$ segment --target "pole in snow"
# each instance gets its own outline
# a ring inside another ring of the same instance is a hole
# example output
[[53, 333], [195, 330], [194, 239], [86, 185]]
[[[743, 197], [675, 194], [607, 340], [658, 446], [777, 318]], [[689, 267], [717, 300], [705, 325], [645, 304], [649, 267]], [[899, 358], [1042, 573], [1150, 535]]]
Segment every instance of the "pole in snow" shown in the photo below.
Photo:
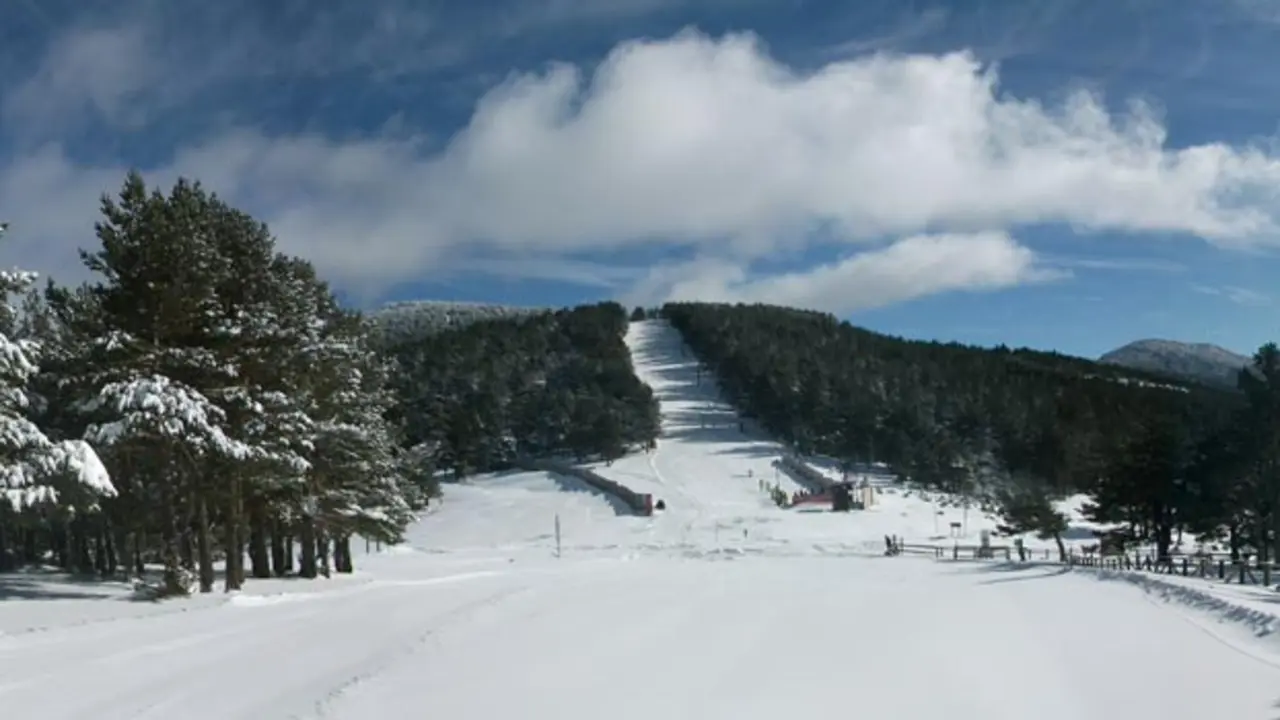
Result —
[[557, 558], [561, 557], [562, 552], [561, 547], [561, 523], [559, 514], [557, 513], [554, 520], [555, 552]]

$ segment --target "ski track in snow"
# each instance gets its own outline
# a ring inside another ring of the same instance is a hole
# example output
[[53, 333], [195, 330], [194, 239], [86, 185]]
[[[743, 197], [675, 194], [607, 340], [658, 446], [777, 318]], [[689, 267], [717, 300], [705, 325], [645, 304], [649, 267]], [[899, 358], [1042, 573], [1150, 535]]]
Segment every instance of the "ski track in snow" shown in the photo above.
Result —
[[[0, 703], [4, 716], [48, 719], [180, 718], [198, 720], [491, 718], [624, 719], [882, 718], [896, 720], [1077, 720], [1081, 718], [1278, 720], [1280, 661], [1274, 593], [1183, 578], [1087, 571], [1033, 563], [939, 563], [928, 559], [879, 557], [886, 533], [935, 543], [962, 511], [886, 487], [867, 511], [844, 514], [787, 511], [773, 507], [759, 480], [797, 489], [769, 465], [780, 451], [774, 443], [745, 437], [707, 378], [700, 384], [672, 329], [650, 320], [632, 324], [627, 337], [639, 374], [662, 400], [664, 432], [656, 451], [628, 456], [596, 471], [666, 501], [668, 510], [649, 519], [617, 515], [608, 500], [538, 473], [502, 474], [451, 487], [443, 502], [411, 529], [407, 546], [360, 558], [358, 577], [309, 582], [250, 581], [244, 592], [161, 604], [135, 603], [46, 583], [64, 599], [0, 599]], [[968, 544], [989, 522], [971, 510]], [[555, 519], [559, 518], [561, 558], [555, 558]]]

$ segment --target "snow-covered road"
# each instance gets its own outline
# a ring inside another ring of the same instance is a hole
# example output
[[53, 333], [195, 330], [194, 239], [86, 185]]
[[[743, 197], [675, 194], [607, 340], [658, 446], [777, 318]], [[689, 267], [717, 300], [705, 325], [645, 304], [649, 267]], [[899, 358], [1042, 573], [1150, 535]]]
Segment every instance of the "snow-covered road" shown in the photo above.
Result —
[[6, 717], [75, 718], [378, 718], [645, 718], [868, 718], [995, 720], [1109, 718], [1273, 720], [1280, 695], [1280, 670], [1166, 608], [1154, 607], [1129, 585], [1043, 568], [1001, 572], [982, 566], [944, 565], [904, 559], [756, 558], [722, 561], [659, 558], [445, 562], [445, 558], [407, 555], [381, 561], [382, 579], [329, 593], [251, 600], [157, 617], [125, 619], [0, 638], [0, 703]]
[[1079, 576], [939, 570], [923, 562], [809, 560], [676, 564], [642, 561], [595, 575], [545, 580], [534, 592], [509, 598], [486, 617], [445, 630], [416, 656], [351, 691], [331, 706], [345, 717], [411, 718], [419, 705], [451, 718], [534, 717], [539, 718], [849, 718], [1026, 720], [1078, 720], [1082, 718], [1268, 718], [1280, 693], [1280, 671], [1240, 653], [1139, 600], [1130, 589]]

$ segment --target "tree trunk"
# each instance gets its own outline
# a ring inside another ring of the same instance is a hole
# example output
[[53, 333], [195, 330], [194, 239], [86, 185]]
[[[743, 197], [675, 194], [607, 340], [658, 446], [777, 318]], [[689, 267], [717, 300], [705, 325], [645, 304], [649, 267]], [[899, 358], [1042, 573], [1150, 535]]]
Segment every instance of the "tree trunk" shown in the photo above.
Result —
[[253, 499], [250, 504], [249, 515], [250, 530], [249, 535], [249, 551], [252, 577], [261, 579], [272, 577], [271, 560], [267, 544], [268, 520], [264, 502], [259, 499]]
[[317, 577], [317, 541], [314, 518], [305, 515], [301, 521], [299, 531], [299, 539], [301, 546], [300, 568], [298, 573], [300, 577], [311, 579]]
[[352, 573], [354, 569], [349, 535], [344, 534], [335, 539], [334, 548], [334, 556], [335, 570], [339, 573]]
[[107, 576], [114, 577], [118, 574], [120, 567], [120, 548], [117, 533], [109, 525], [104, 531], [104, 540], [106, 551], [106, 562], [105, 573]]
[[0, 518], [0, 572], [7, 572], [13, 569], [13, 564], [9, 544], [9, 526], [1, 516]]
[[271, 559], [273, 574], [277, 577], [283, 577], [289, 569], [288, 556], [292, 553], [291, 542], [286, 536], [283, 523], [277, 519], [272, 522], [270, 536]]
[[145, 565], [143, 555], [143, 549], [144, 535], [141, 531], [137, 531], [132, 534], [132, 562], [135, 576], [141, 578], [145, 576]]
[[76, 573], [83, 574], [93, 574], [94, 567], [89, 534], [89, 524], [83, 516], [77, 516], [70, 525], [70, 536], [73, 568]]
[[1170, 557], [1170, 549], [1172, 542], [1172, 528], [1168, 518], [1169, 513], [1168, 509], [1159, 505], [1151, 508], [1151, 527], [1155, 537], [1157, 562], [1167, 562]]
[[230, 481], [224, 532], [225, 536], [225, 563], [224, 592], [240, 590], [243, 584], [243, 544], [241, 536], [241, 511], [240, 480], [233, 476]]
[[1067, 551], [1063, 540], [1060, 534], [1055, 533], [1053, 536], [1055, 542], [1059, 553], [1059, 561], [1063, 563], [1067, 562]]
[[199, 571], [200, 593], [212, 593], [216, 581], [216, 577], [213, 559], [213, 541], [208, 510], [207, 498], [202, 495], [199, 500], [198, 512], [197, 548]]
[[330, 556], [330, 540], [327, 532], [322, 529], [318, 529], [317, 534], [317, 552], [319, 564], [319, 571], [323, 576], [327, 578], [331, 576]]
[[19, 564], [24, 566], [34, 564], [39, 560], [36, 534], [34, 530], [30, 528], [25, 528], [20, 531], [22, 535], [22, 555]]
[[67, 533], [62, 523], [54, 521], [50, 523], [50, 539], [54, 556], [55, 565], [64, 571], [69, 569], [70, 565], [70, 559], [67, 544]]
[[1170, 552], [1172, 537], [1171, 529], [1166, 526], [1161, 526], [1156, 529], [1156, 554], [1158, 562], [1167, 562], [1170, 558]]
[[194, 534], [189, 527], [183, 530], [181, 538], [180, 549], [181, 564], [185, 569], [192, 570], [196, 569], [196, 551], [194, 538]]
[[188, 589], [184, 580], [184, 573], [181, 565], [180, 546], [182, 539], [182, 533], [178, 525], [177, 514], [174, 504], [174, 500], [170, 499], [166, 504], [166, 519], [164, 532], [163, 573], [164, 596], [179, 596], [188, 594]]
[[94, 561], [94, 572], [101, 577], [109, 577], [112, 572], [110, 560], [111, 553], [110, 544], [110, 534], [104, 529], [100, 528], [95, 534], [93, 543]]
[[112, 575], [127, 575], [131, 560], [128, 553], [129, 546], [128, 542], [129, 534], [123, 527], [114, 527], [108, 518], [109, 533], [112, 542], [111, 553]]
[[1256, 529], [1257, 537], [1255, 543], [1257, 550], [1257, 565], [1260, 566], [1270, 561], [1270, 543], [1268, 537], [1270, 518], [1264, 516], [1260, 516], [1256, 524]]
[[1276, 547], [1280, 542], [1280, 512], [1276, 512], [1276, 508], [1280, 507], [1280, 497], [1274, 497], [1270, 505], [1272, 511], [1270, 514], [1270, 539], [1264, 535], [1264, 544], [1267, 544], [1271, 550], [1267, 557], [1273, 558], [1280, 557], [1280, 547]]
[[288, 529], [285, 534], [283, 544], [286, 551], [284, 559], [284, 569], [286, 573], [290, 573], [294, 571], [295, 567], [295, 557], [293, 549], [295, 543], [292, 534], [291, 536], [292, 529]]

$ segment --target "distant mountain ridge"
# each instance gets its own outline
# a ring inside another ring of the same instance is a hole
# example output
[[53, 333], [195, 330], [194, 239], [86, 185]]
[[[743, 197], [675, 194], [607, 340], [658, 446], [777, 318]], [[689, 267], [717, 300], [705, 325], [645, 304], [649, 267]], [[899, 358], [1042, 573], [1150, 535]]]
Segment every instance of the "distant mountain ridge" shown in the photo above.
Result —
[[1218, 386], [1235, 387], [1239, 371], [1251, 362], [1249, 358], [1216, 345], [1205, 343], [1189, 343], [1157, 339], [1145, 339], [1130, 343], [1100, 356], [1099, 362], [1180, 377]]

